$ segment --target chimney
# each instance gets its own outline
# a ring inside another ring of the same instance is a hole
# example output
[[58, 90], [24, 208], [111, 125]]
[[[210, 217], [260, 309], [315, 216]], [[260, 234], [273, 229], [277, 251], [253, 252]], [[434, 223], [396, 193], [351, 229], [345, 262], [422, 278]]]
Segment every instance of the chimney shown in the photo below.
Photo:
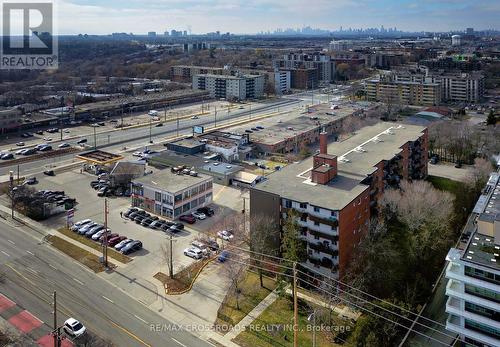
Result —
[[320, 133], [319, 137], [320, 147], [320, 154], [327, 154], [328, 135], [326, 131], [322, 130]]

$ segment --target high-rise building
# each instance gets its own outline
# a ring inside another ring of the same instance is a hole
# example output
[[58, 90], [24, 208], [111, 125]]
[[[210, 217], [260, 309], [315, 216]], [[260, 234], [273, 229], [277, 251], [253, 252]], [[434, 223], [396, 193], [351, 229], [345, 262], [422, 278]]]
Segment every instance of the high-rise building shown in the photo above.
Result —
[[472, 213], [464, 230], [464, 235], [468, 235], [469, 239], [464, 247], [450, 249], [446, 259], [449, 263], [445, 274], [448, 281], [446, 288], [447, 301], [446, 310], [448, 317], [446, 324], [446, 329], [459, 335], [465, 346], [500, 346], [500, 202], [497, 198], [500, 194], [500, 182], [498, 173], [493, 173], [490, 178]]
[[[273, 60], [273, 67], [281, 70], [312, 69], [316, 69], [318, 81], [328, 83], [335, 79], [335, 63], [329, 55], [317, 52], [312, 54], [296, 53], [285, 54], [282, 58]], [[313, 86], [317, 88], [317, 85]]]

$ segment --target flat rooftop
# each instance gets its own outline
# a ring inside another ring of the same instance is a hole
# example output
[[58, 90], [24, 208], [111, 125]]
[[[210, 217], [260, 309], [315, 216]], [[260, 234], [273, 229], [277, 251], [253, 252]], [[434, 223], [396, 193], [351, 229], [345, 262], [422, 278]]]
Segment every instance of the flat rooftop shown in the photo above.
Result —
[[208, 73], [210, 74], [197, 74], [194, 76], [205, 77], [209, 77], [223, 79], [228, 79], [239, 80], [249, 78], [255, 78], [260, 76], [262, 75], [239, 74], [241, 75], [226, 75], [212, 74]]
[[[345, 105], [341, 105], [339, 109], [331, 110], [329, 104], [321, 104], [310, 107], [309, 112], [304, 109], [290, 111], [281, 115], [265, 119], [259, 120], [257, 125], [265, 128], [260, 130], [253, 130], [249, 135], [250, 141], [259, 144], [274, 145], [301, 134], [318, 128], [322, 125], [344, 118], [359, 110], [351, 106]], [[256, 125], [247, 124], [249, 125], [239, 126], [229, 129], [233, 132], [244, 134], [245, 130], [249, 130]]]
[[149, 187], [156, 187], [159, 189], [173, 193], [175, 193], [202, 182], [212, 178], [210, 176], [198, 173], [196, 177], [184, 174], [180, 175], [171, 172], [170, 169], [167, 169], [158, 171], [154, 174], [141, 177], [132, 181], [136, 184], [141, 184], [145, 185]]
[[375, 165], [384, 160], [389, 160], [401, 152], [401, 148], [406, 142], [418, 139], [423, 133], [426, 127], [411, 125], [404, 125], [382, 122], [375, 125], [362, 128], [353, 136], [341, 142], [333, 142], [328, 145], [328, 153], [338, 157], [338, 176], [326, 185], [313, 183], [310, 178], [313, 161], [312, 157], [297, 163], [291, 164], [269, 175], [267, 180], [257, 185], [255, 189], [269, 192], [301, 202], [306, 202], [316, 206], [320, 206], [339, 211], [370, 187], [361, 183], [367, 176], [376, 170]]
[[89, 162], [102, 165], [109, 164], [120, 160], [124, 158], [123, 156], [116, 154], [99, 150], [92, 150], [94, 151], [85, 152], [80, 154], [76, 156], [76, 158]]
[[195, 148], [199, 146], [203, 145], [203, 143], [193, 137], [186, 137], [188, 138], [184, 138], [170, 142], [168, 143], [171, 144], [176, 145], [188, 148]]
[[[481, 234], [478, 230], [477, 223], [467, 223], [465, 232], [471, 235], [462, 257], [463, 261], [467, 261], [500, 270], [500, 241], [491, 236]], [[478, 221], [492, 223], [500, 221], [500, 173], [492, 173], [481, 196], [479, 198], [472, 213], [476, 216]]]

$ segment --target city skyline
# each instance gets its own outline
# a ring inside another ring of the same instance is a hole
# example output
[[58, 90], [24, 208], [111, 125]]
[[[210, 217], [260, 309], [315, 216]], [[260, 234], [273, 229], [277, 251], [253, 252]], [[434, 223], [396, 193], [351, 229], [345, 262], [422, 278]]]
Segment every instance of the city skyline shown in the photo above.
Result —
[[[298, 0], [282, 1], [254, 0], [250, 1], [230, 0], [202, 0], [198, 1], [156, 0], [145, 3], [134, 0], [120, 1], [112, 0], [105, 3], [95, 0], [62, 0], [58, 4], [57, 14], [60, 34], [109, 34], [113, 32], [123, 32], [139, 34], [154, 31], [161, 33], [174, 29], [191, 32], [195, 34], [218, 31], [245, 34], [273, 31], [277, 28], [301, 28], [309, 26], [333, 32], [341, 28], [380, 28], [382, 25], [387, 28], [397, 27], [401, 31], [419, 32], [423, 31], [440, 32], [463, 30], [467, 27], [473, 27], [479, 30], [498, 29], [498, 13], [500, 13], [500, 3], [489, 0], [484, 0], [475, 2], [466, 0], [444, 1], [437, 3], [429, 1], [416, 2], [407, 0], [399, 1], [392, 0], [376, 1], [367, 0], [361, 1], [344, 0], [340, 1], [314, 0], [308, 3]], [[101, 19], [104, 12], [107, 16], [106, 22]], [[75, 19], [74, 12], [79, 14]]]

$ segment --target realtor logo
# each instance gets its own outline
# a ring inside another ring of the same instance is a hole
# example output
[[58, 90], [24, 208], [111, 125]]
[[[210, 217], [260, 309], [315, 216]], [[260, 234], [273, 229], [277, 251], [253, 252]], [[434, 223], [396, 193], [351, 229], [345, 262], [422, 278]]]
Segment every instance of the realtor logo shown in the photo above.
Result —
[[25, 3], [19, 2], [2, 2], [2, 32], [1, 36], [2, 42], [0, 48], [0, 69], [50, 69], [57, 68], [58, 59], [57, 54], [57, 38], [54, 34], [54, 29], [53, 2], [47, 2]]

